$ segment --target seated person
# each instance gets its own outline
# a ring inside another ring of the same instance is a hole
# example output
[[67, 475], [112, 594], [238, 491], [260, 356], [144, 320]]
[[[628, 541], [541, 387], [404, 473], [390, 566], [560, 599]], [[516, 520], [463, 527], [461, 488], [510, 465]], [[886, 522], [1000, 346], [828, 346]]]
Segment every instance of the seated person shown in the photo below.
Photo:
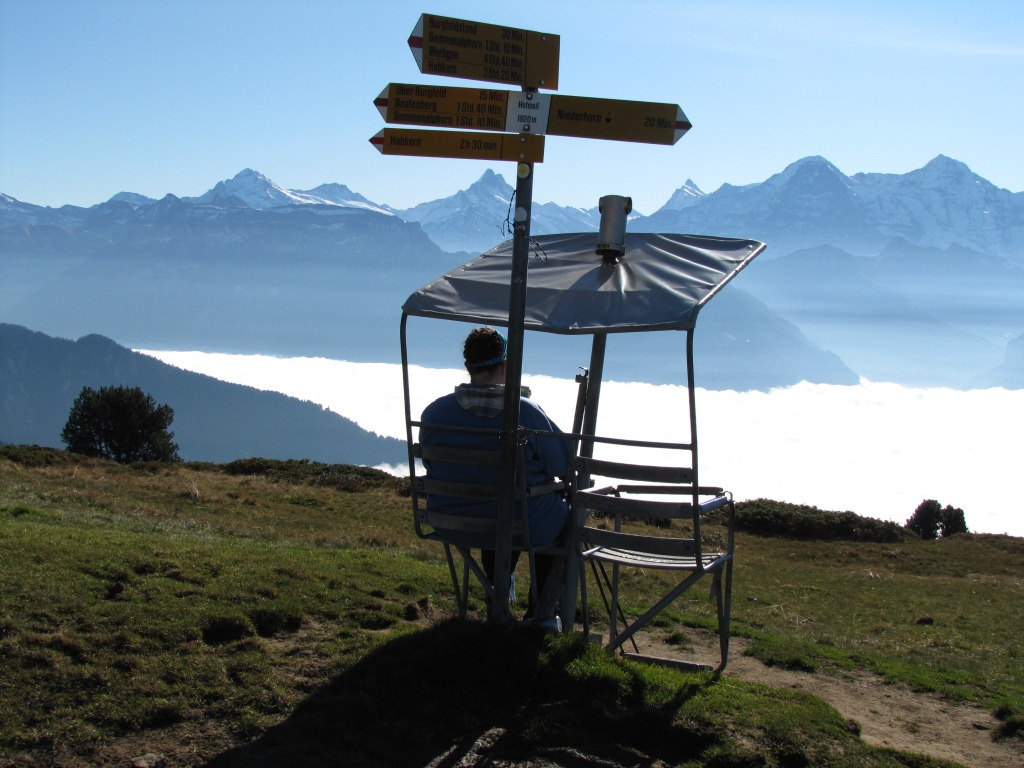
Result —
[[[500, 450], [500, 432], [504, 426], [503, 415], [507, 350], [507, 342], [499, 332], [490, 328], [475, 328], [464, 342], [464, 361], [471, 382], [458, 385], [453, 393], [437, 399], [426, 408], [421, 416], [420, 441], [424, 445]], [[523, 447], [526, 487], [533, 487], [568, 475], [571, 459], [569, 440], [547, 436], [530, 436]], [[567, 502], [560, 493], [545, 493], [529, 499], [527, 509], [530, 538], [534, 547], [552, 545], [562, 535], [569, 517]], [[562, 589], [556, 574], [564, 578], [564, 563], [554, 556], [536, 555], [537, 589], [541, 605], [528, 607], [527, 616], [547, 626], [556, 626], [554, 606]], [[498, 468], [423, 461], [428, 477], [444, 480], [498, 485], [500, 472]], [[498, 505], [494, 502], [482, 502], [430, 495], [427, 501], [428, 508], [444, 507], [446, 511], [481, 517], [498, 517]], [[525, 397], [520, 402], [520, 426], [552, 432], [560, 431], [539, 406]], [[486, 573], [492, 584], [494, 577], [494, 550], [484, 550], [481, 559]], [[487, 434], [431, 428], [431, 424], [465, 428], [488, 429], [494, 432]], [[513, 569], [520, 553], [513, 551]]]

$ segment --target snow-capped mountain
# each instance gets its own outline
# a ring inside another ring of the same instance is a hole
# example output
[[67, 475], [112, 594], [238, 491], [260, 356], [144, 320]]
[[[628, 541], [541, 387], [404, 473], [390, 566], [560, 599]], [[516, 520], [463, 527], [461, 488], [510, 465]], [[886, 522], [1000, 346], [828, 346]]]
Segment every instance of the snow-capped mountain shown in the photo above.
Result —
[[980, 252], [1006, 255], [1024, 264], [1024, 203], [1021, 195], [1000, 189], [971, 171], [964, 163], [940, 155], [921, 168], [902, 175], [869, 173], [859, 173], [852, 176], [865, 207], [865, 215], [885, 236], [902, 238], [920, 247], [943, 248], [958, 245]]
[[186, 201], [202, 205], [236, 205], [240, 203], [254, 209], [261, 210], [288, 205], [331, 205], [362, 208], [390, 214], [390, 209], [375, 204], [341, 184], [324, 184], [311, 191], [300, 191], [287, 189], [278, 185], [262, 174], [251, 169], [245, 169], [229, 180], [219, 182], [210, 190], [197, 198], [182, 198]]
[[[801, 158], [762, 183], [737, 186], [726, 184], [712, 193], [705, 193], [689, 178], [659, 210], [647, 217], [634, 211], [629, 228], [635, 231], [685, 232], [756, 238], [770, 244], [762, 259], [772, 259], [800, 249], [830, 245], [856, 255], [873, 256], [882, 253], [896, 238], [915, 247], [943, 249], [958, 246], [1024, 265], [1024, 194], [997, 188], [960, 162], [940, 155], [920, 169], [904, 174], [857, 173], [849, 177], [823, 157]], [[508, 222], [514, 190], [502, 176], [488, 169], [468, 189], [403, 210], [369, 200], [341, 183], [326, 183], [310, 190], [288, 190], [253, 169], [246, 169], [197, 197], [171, 198], [198, 206], [268, 210], [300, 206], [332, 206], [400, 216], [405, 221], [416, 222], [442, 248], [450, 252], [482, 252], [510, 237]], [[5, 195], [0, 198], [0, 227], [21, 224], [77, 225], [94, 214], [96, 209], [70, 206], [54, 209], [31, 205]], [[534, 202], [531, 232], [535, 234], [597, 230], [599, 218], [598, 210]], [[146, 208], [159, 201], [124, 191], [107, 201]]]
[[999, 189], [959, 162], [940, 155], [921, 168], [906, 174], [856, 174], [848, 177], [823, 157], [801, 158], [764, 182], [740, 187], [724, 185], [712, 194], [691, 197], [684, 186], [657, 212], [635, 223], [635, 230], [714, 233], [724, 236], [751, 237], [770, 243], [765, 258], [775, 258], [801, 249], [832, 245], [855, 255], [874, 256], [897, 237], [914, 246], [943, 249], [955, 245], [1008, 259], [1024, 266], [1024, 194]]
[[[100, 333], [128, 344], [172, 348], [186, 344], [231, 350], [371, 359], [394, 344], [394, 313], [411, 291], [472, 255], [510, 238], [508, 222], [515, 189], [490, 169], [466, 190], [401, 211], [367, 199], [340, 183], [327, 183], [310, 190], [288, 190], [249, 168], [193, 199], [168, 194], [158, 200], [125, 191], [94, 207], [41, 207], [0, 194], [0, 319], [58, 335]], [[629, 230], [754, 237], [770, 247], [705, 313], [700, 338], [716, 340], [703, 355], [712, 368], [707, 385], [777, 386], [804, 378], [841, 383], [853, 375], [912, 384], [958, 386], [981, 380], [1019, 387], [1020, 340], [1024, 324], [1024, 194], [998, 189], [959, 162], [942, 156], [907, 174], [845, 174], [823, 157], [804, 157], [762, 182], [705, 193], [689, 178], [652, 216], [633, 215]], [[599, 211], [534, 202], [531, 234], [598, 231]], [[753, 343], [737, 356], [743, 370], [729, 369], [729, 343], [738, 339]]]
[[[405, 220], [419, 222], [424, 231], [439, 245], [449, 251], [483, 252], [511, 237], [511, 207], [515, 190], [499, 175], [488, 169], [479, 180], [466, 189], [451, 196], [423, 203], [411, 208], [396, 212]], [[549, 203], [543, 204], [534, 203], [531, 209], [531, 234], [597, 231], [600, 217], [596, 207], [588, 210]]]
[[762, 183], [743, 186], [724, 185], [715, 192], [696, 198], [691, 204], [680, 207], [663, 207], [650, 216], [637, 222], [633, 228], [640, 231], [665, 232], [713, 233], [720, 236], [751, 237], [770, 244], [765, 256], [772, 258], [802, 248], [831, 244], [856, 253], [866, 253], [881, 247], [887, 241], [861, 214], [853, 182], [828, 161], [820, 157], [808, 157], [794, 163]]

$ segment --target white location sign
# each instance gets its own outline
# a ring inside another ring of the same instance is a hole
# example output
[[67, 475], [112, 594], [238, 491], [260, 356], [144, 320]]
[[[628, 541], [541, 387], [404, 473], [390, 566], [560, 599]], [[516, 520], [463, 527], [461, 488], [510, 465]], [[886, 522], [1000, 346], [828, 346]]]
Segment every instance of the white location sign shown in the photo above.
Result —
[[510, 92], [507, 104], [505, 132], [542, 134], [546, 133], [551, 104], [551, 95], [534, 92], [526, 92], [520, 93]]

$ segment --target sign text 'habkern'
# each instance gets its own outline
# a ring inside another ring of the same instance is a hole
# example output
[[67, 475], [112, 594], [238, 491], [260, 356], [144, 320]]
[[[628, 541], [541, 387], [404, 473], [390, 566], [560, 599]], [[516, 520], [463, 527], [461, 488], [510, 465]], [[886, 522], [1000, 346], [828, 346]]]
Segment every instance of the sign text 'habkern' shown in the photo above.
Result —
[[530, 88], [558, 89], [559, 35], [426, 14], [422, 14], [409, 38], [409, 45], [421, 73], [495, 82]]
[[544, 153], [544, 136], [496, 134], [463, 131], [423, 130], [385, 128], [369, 140], [383, 155], [394, 155], [472, 159], [526, 163], [542, 162]]

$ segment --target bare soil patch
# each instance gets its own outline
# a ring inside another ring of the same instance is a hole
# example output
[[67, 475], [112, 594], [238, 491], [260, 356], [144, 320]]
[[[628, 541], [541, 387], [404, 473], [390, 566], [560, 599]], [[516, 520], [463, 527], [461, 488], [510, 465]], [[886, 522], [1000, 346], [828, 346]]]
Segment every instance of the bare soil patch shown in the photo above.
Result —
[[[990, 712], [979, 706], [955, 703], [935, 695], [918, 692], [906, 685], [889, 683], [876, 674], [864, 670], [803, 672], [771, 667], [744, 653], [749, 644], [744, 638], [732, 638], [725, 676], [776, 687], [805, 691], [827, 702], [845, 717], [859, 724], [861, 737], [866, 743], [958, 762], [970, 768], [1024, 768], [1024, 746], [1018, 738], [995, 740], [993, 735], [999, 723]], [[683, 649], [666, 643], [653, 633], [639, 636], [638, 643], [641, 653], [659, 657], [691, 660], [715, 665], [719, 662], [718, 640], [715, 634], [690, 630], [687, 635], [693, 642], [693, 648]]]

